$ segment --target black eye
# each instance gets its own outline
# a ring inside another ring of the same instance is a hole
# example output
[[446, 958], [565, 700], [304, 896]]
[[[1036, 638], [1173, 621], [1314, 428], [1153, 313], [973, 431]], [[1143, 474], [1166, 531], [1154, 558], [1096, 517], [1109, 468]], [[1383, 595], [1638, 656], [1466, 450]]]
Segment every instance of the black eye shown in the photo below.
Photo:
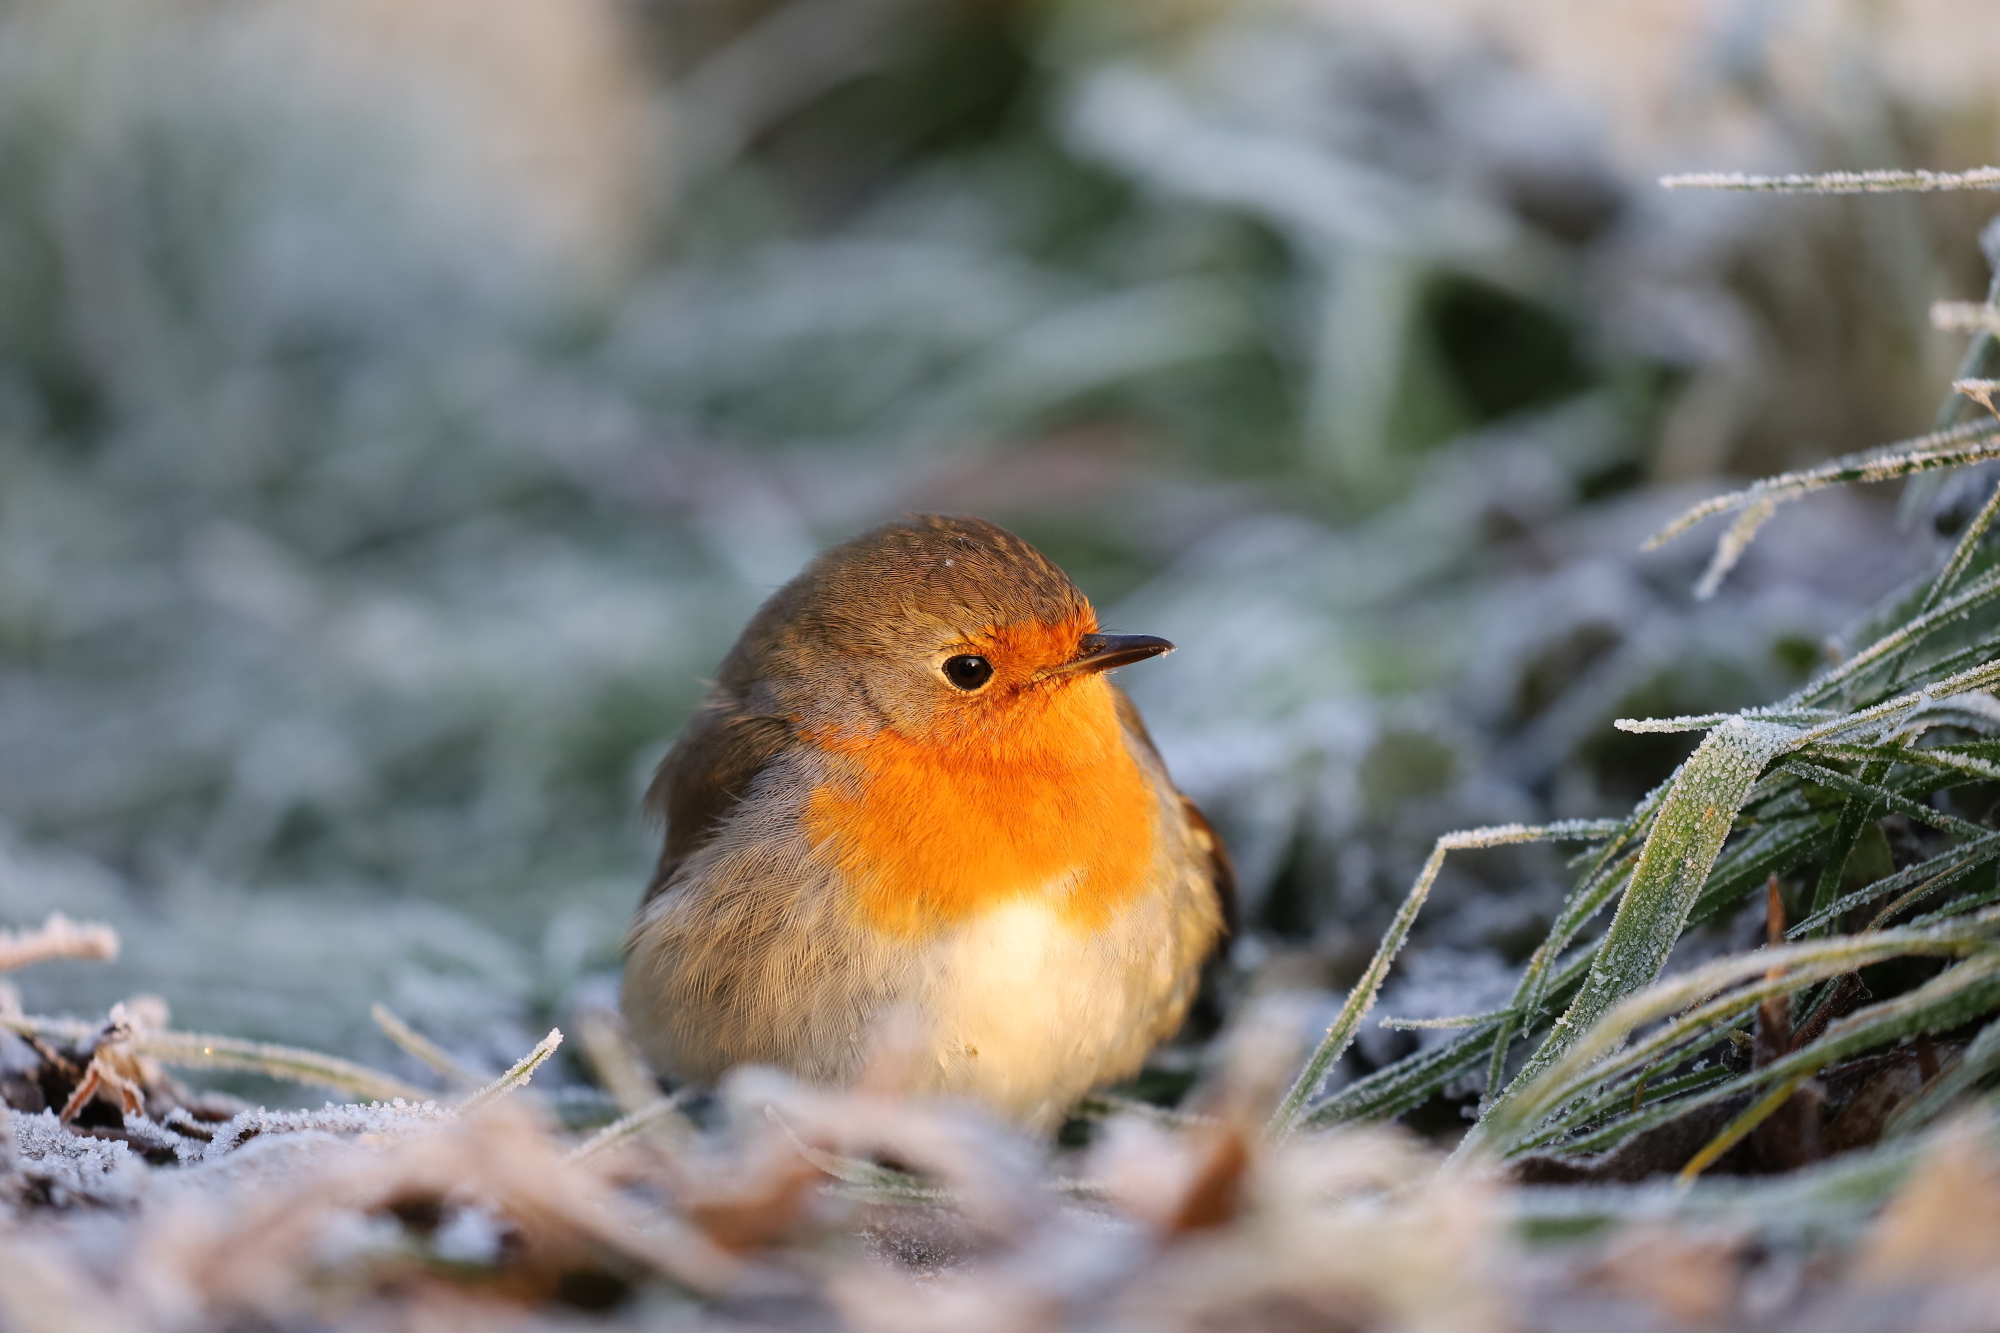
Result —
[[942, 670], [951, 683], [962, 690], [974, 691], [986, 684], [993, 674], [993, 667], [985, 657], [967, 655], [953, 656], [943, 663]]

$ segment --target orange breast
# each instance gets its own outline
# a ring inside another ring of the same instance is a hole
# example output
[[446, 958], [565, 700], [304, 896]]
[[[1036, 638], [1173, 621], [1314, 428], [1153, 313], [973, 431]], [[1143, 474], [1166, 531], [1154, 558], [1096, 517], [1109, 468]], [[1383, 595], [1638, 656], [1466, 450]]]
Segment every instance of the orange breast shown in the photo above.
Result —
[[860, 781], [816, 789], [808, 813], [811, 836], [831, 844], [863, 918], [879, 930], [910, 937], [949, 927], [991, 905], [1024, 895], [1054, 892], [1057, 909], [1081, 931], [1095, 928], [1147, 886], [1157, 834], [1157, 802], [1149, 782], [1125, 745], [1108, 685], [1096, 678], [1067, 687], [1044, 706], [1011, 720], [1004, 747], [975, 739], [948, 747], [910, 742], [891, 733], [830, 745], [859, 761]]

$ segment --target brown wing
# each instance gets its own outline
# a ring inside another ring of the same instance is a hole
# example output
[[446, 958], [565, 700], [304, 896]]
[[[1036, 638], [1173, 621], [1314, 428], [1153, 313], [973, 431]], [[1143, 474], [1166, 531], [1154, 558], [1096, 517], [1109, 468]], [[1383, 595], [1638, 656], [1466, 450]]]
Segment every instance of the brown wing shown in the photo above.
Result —
[[786, 719], [743, 712], [729, 697], [710, 695], [662, 762], [645, 798], [645, 809], [666, 821], [663, 849], [641, 906], [661, 893], [680, 863], [714, 837], [718, 825], [775, 755], [795, 739], [794, 729]]
[[[1180, 800], [1198, 845], [1205, 853], [1209, 863], [1210, 881], [1219, 901], [1224, 927], [1217, 945], [1218, 952], [1236, 935], [1238, 927], [1237, 879], [1232, 861], [1223, 842], [1197, 805], [1182, 794]], [[1114, 686], [1113, 693], [1118, 714], [1124, 729], [1158, 761], [1159, 753], [1136, 706], [1124, 692]]]
[[1195, 803], [1183, 794], [1181, 801], [1198, 845], [1206, 852], [1209, 862], [1211, 883], [1218, 897], [1223, 919], [1223, 932], [1218, 944], [1218, 951], [1238, 933], [1238, 896], [1236, 872], [1223, 841]]

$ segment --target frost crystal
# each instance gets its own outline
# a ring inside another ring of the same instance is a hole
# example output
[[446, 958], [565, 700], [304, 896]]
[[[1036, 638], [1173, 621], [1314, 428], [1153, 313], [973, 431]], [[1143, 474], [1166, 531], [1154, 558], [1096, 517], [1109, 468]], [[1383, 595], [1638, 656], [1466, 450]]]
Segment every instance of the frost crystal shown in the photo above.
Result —
[[321, 1110], [289, 1112], [258, 1109], [241, 1113], [221, 1129], [203, 1155], [208, 1160], [220, 1158], [253, 1138], [268, 1135], [314, 1132], [336, 1135], [394, 1139], [407, 1138], [453, 1118], [454, 1112], [434, 1102], [413, 1103], [398, 1098], [388, 1103], [325, 1105]]
[[33, 1197], [58, 1208], [76, 1202], [121, 1206], [134, 1202], [141, 1174], [125, 1143], [70, 1133], [52, 1112], [45, 1110], [33, 1116], [14, 1111], [10, 1116], [13, 1143], [10, 1175], [1, 1177], [13, 1195]]

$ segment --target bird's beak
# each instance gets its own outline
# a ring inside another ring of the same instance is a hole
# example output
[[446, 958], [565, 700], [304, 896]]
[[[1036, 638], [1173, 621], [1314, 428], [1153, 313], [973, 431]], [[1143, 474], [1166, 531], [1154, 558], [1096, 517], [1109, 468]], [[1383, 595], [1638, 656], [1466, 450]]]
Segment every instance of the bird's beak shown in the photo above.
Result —
[[1172, 651], [1176, 645], [1165, 639], [1147, 635], [1093, 633], [1081, 637], [1078, 655], [1055, 670], [1062, 674], [1084, 674], [1101, 672]]

